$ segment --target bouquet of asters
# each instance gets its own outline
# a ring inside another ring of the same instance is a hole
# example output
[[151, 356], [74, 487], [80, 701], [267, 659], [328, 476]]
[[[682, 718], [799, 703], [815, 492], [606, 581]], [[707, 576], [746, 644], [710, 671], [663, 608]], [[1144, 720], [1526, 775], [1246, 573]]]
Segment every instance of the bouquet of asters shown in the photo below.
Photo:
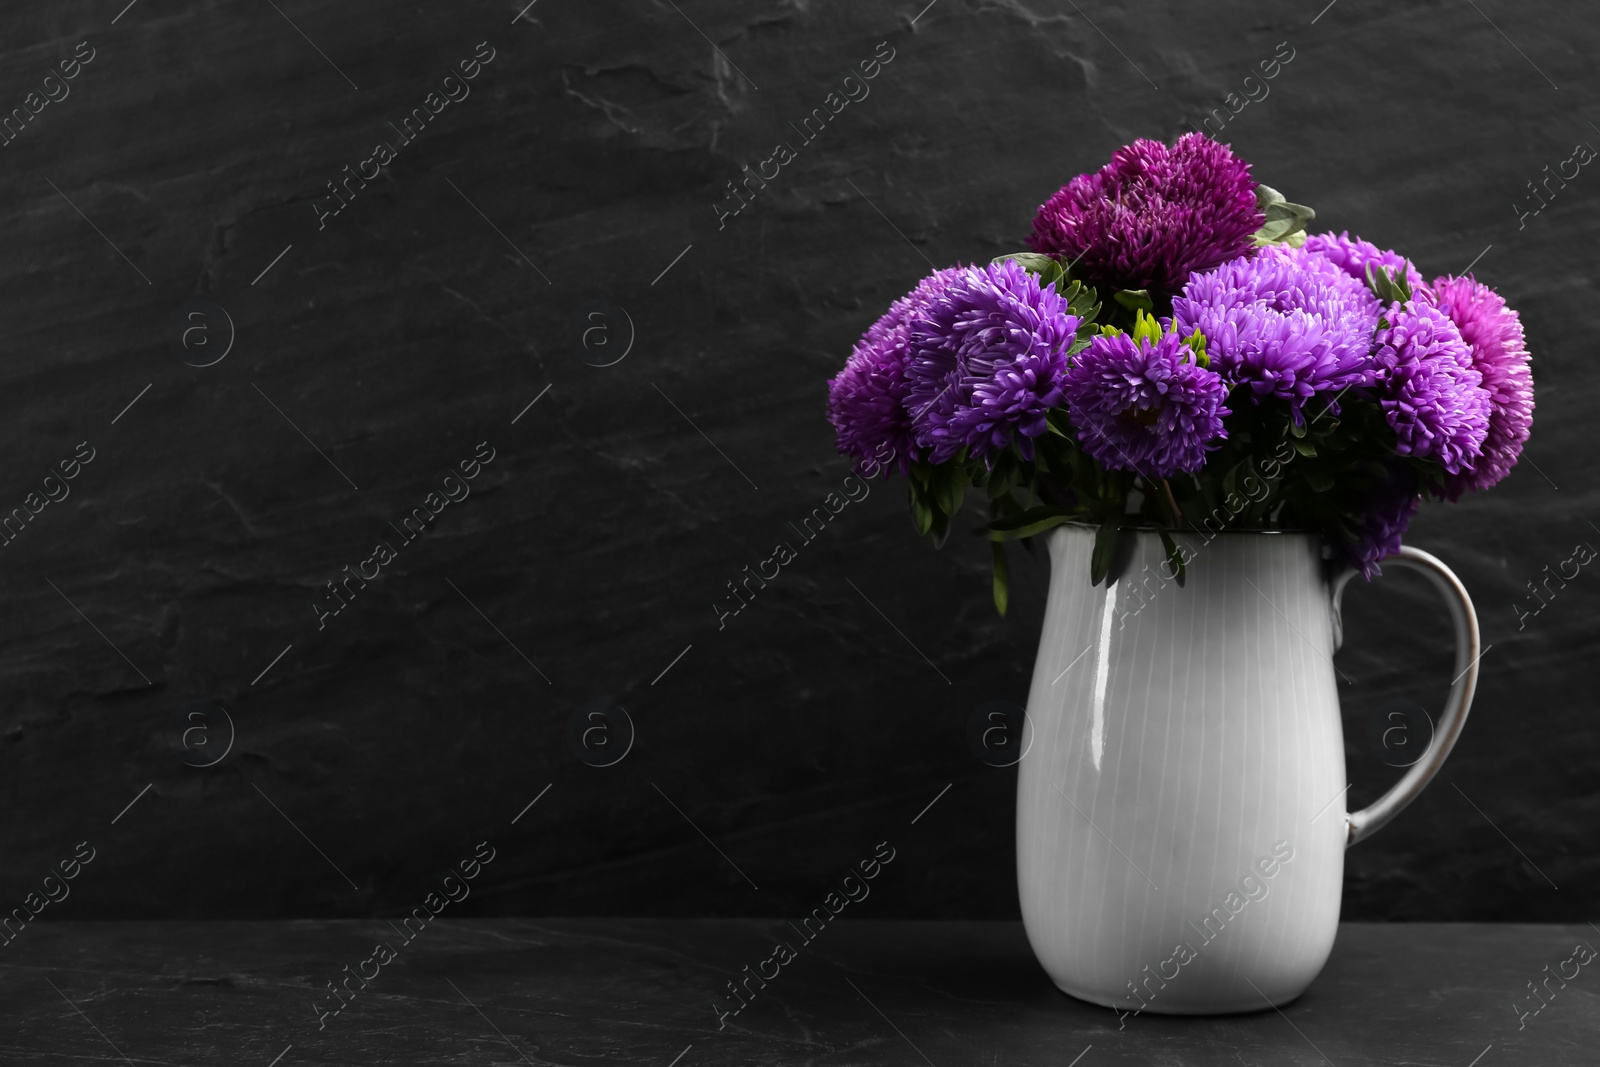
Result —
[[1499, 482], [1515, 463], [1531, 429], [1532, 375], [1520, 320], [1499, 295], [1470, 276], [1424, 279], [1409, 259], [1344, 233], [1308, 234], [1314, 212], [1251, 179], [1250, 166], [1225, 146], [1195, 132], [1171, 145], [1143, 139], [1118, 150], [1103, 169], [1076, 177], [1038, 208], [1026, 251], [979, 265], [949, 267], [925, 278], [866, 331], [829, 388], [829, 412], [841, 453], [868, 464], [889, 455], [907, 480], [916, 531], [941, 545], [971, 486], [987, 496], [996, 606], [1004, 613], [1008, 597], [1004, 544], [1072, 521], [1098, 526], [1092, 568], [1095, 583], [1105, 580], [1124, 531], [1158, 528], [1180, 583], [1185, 558], [1170, 533], [1238, 529], [1319, 530], [1327, 557], [1374, 576], [1426, 496], [1451, 501]]

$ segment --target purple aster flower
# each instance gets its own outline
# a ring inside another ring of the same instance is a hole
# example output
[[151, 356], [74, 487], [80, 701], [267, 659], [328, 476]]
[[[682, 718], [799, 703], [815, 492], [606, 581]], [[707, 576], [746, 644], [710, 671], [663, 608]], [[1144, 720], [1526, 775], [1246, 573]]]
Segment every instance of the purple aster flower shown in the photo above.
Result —
[[1175, 293], [1192, 271], [1209, 269], [1252, 250], [1251, 237], [1263, 222], [1248, 164], [1234, 156], [1229, 148], [1195, 132], [1181, 136], [1171, 148], [1158, 141], [1142, 139], [1118, 149], [1101, 170], [1077, 176], [1038, 209], [1029, 241], [1035, 251], [1063, 256], [1076, 262], [1074, 274], [1103, 289], [1148, 289], [1161, 295]]
[[1385, 415], [1397, 438], [1396, 454], [1437, 460], [1450, 475], [1470, 470], [1482, 451], [1489, 425], [1490, 394], [1482, 388], [1482, 374], [1473, 366], [1471, 349], [1447, 314], [1421, 298], [1392, 306], [1384, 315], [1390, 324], [1377, 332], [1373, 357]]
[[1472, 278], [1444, 276], [1433, 281], [1433, 302], [1450, 317], [1471, 349], [1471, 364], [1481, 375], [1483, 388], [1490, 397], [1488, 428], [1480, 456], [1469, 470], [1446, 476], [1442, 496], [1455, 501], [1465, 492], [1488, 488], [1502, 479], [1515, 463], [1530, 433], [1534, 403], [1530, 362], [1519, 317], [1498, 294]]
[[1034, 456], [1031, 439], [1047, 431], [1046, 412], [1059, 404], [1067, 356], [1080, 322], [1052, 285], [1041, 290], [1038, 279], [1012, 260], [957, 270], [911, 323], [906, 405], [915, 441], [935, 463], [947, 461], [966, 447], [974, 457], [1001, 450], [1014, 443], [1025, 458]]
[[1176, 473], [1198, 471], [1205, 463], [1206, 455], [1224, 436], [1223, 417], [1231, 413], [1223, 404], [1229, 389], [1220, 375], [1196, 363], [1193, 351], [1174, 333], [1168, 332], [1155, 342], [1124, 333], [1092, 338], [1089, 347], [1075, 356], [1063, 387], [1070, 416], [1085, 450], [1108, 469], [1133, 470], [1149, 478], [1164, 478]]
[[1380, 574], [1379, 561], [1400, 551], [1403, 533], [1419, 509], [1421, 499], [1413, 476], [1402, 467], [1390, 467], [1388, 480], [1378, 488], [1368, 502], [1362, 517], [1362, 526], [1356, 543], [1345, 545], [1345, 553], [1349, 561], [1368, 580]]
[[1231, 383], [1248, 383], [1257, 398], [1275, 396], [1289, 401], [1297, 421], [1304, 401], [1319, 393], [1336, 393], [1350, 386], [1371, 384], [1370, 350], [1381, 306], [1369, 288], [1325, 258], [1302, 249], [1274, 245], [1252, 258], [1240, 257], [1212, 271], [1193, 275], [1173, 303], [1172, 321], [1181, 335], [1199, 329], [1207, 339], [1207, 350], [1214, 367]]
[[1421, 275], [1410, 261], [1396, 252], [1382, 249], [1360, 238], [1352, 238], [1347, 231], [1338, 234], [1326, 233], [1308, 236], [1303, 246], [1305, 250], [1324, 257], [1364, 284], [1366, 283], [1366, 268], [1369, 263], [1376, 269], [1381, 268], [1392, 272], [1401, 271], [1414, 291], [1427, 289]]
[[909, 337], [912, 321], [925, 310], [930, 300], [945, 289], [961, 269], [948, 268], [922, 280], [912, 291], [895, 302], [860, 338], [845, 366], [829, 384], [829, 418], [837, 433], [837, 450], [861, 463], [884, 462], [885, 451], [890, 449], [904, 475], [912, 459], [921, 458], [911, 431], [911, 420], [903, 402], [910, 384], [904, 373], [910, 358]]

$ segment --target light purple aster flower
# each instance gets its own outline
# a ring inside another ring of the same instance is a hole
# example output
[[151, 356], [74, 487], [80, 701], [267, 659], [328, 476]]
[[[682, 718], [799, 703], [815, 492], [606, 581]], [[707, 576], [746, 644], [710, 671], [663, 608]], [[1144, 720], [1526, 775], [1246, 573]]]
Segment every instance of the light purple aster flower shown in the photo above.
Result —
[[1420, 297], [1384, 312], [1389, 325], [1377, 331], [1373, 356], [1386, 419], [1395, 432], [1397, 455], [1436, 459], [1450, 475], [1470, 470], [1481, 453], [1489, 425], [1491, 395], [1482, 388], [1482, 374], [1473, 366], [1471, 349], [1447, 314]]
[[1248, 383], [1257, 399], [1273, 395], [1288, 401], [1298, 421], [1304, 401], [1319, 393], [1336, 394], [1349, 386], [1372, 384], [1370, 350], [1381, 306], [1369, 288], [1319, 254], [1276, 245], [1251, 258], [1240, 257], [1212, 271], [1191, 276], [1181, 295], [1174, 299], [1172, 321], [1181, 335], [1198, 329], [1204, 334], [1213, 366], [1231, 383]]
[[1192, 350], [1170, 331], [1155, 342], [1124, 333], [1093, 338], [1088, 348], [1075, 356], [1064, 387], [1070, 418], [1086, 451], [1108, 469], [1133, 470], [1149, 478], [1164, 478], [1176, 473], [1198, 471], [1205, 463], [1206, 455], [1225, 435], [1222, 418], [1231, 413], [1223, 404], [1229, 389], [1220, 375], [1196, 363]]
[[1433, 302], [1450, 317], [1471, 349], [1471, 364], [1482, 376], [1482, 387], [1490, 397], [1488, 428], [1480, 456], [1468, 471], [1446, 476], [1442, 496], [1455, 501], [1465, 492], [1486, 489], [1501, 480], [1515, 464], [1530, 433], [1534, 403], [1530, 362], [1519, 317], [1498, 294], [1472, 278], [1444, 276], [1433, 281]]
[[915, 441], [936, 464], [952, 458], [965, 446], [973, 456], [985, 456], [1014, 443], [1022, 456], [1033, 458], [1032, 438], [1047, 431], [1046, 412], [1059, 404], [1067, 356], [1080, 322], [1052, 285], [1041, 290], [1038, 279], [1012, 260], [958, 270], [940, 291], [930, 295], [928, 306], [910, 323], [911, 358], [906, 370], [909, 386], [905, 399]]
[[1102, 289], [1146, 289], [1165, 296], [1177, 291], [1192, 271], [1208, 269], [1252, 250], [1251, 236], [1263, 223], [1247, 163], [1233, 155], [1229, 148], [1197, 133], [1185, 134], [1172, 146], [1144, 138], [1118, 149], [1100, 171], [1079, 175], [1047, 200], [1037, 211], [1029, 241], [1034, 251], [1059, 255], [1076, 262], [1073, 274]]
[[1379, 561], [1400, 551], [1403, 533], [1419, 509], [1421, 498], [1412, 475], [1404, 469], [1396, 466], [1390, 468], [1388, 480], [1377, 489], [1365, 508], [1358, 540], [1345, 546], [1345, 553], [1350, 562], [1368, 580], [1380, 574]]
[[1375, 268], [1402, 272], [1414, 292], [1427, 289], [1421, 275], [1410, 261], [1396, 252], [1382, 249], [1360, 238], [1352, 238], [1347, 231], [1338, 234], [1326, 233], [1307, 236], [1303, 249], [1324, 257], [1364, 284], [1366, 283], [1365, 269], [1369, 263]]
[[861, 463], [882, 462], [890, 449], [903, 475], [920, 453], [912, 436], [911, 419], [904, 402], [910, 383], [904, 374], [908, 363], [911, 323], [958, 274], [961, 268], [948, 268], [922, 280], [912, 291], [896, 301], [860, 338], [844, 368], [829, 382], [829, 418], [837, 433], [837, 450]]

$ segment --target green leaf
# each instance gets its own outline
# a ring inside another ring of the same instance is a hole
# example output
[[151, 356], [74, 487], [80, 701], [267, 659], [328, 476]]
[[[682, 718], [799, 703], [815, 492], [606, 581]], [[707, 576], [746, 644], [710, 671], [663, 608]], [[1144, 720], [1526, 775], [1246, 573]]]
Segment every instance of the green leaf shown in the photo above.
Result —
[[1313, 457], [1317, 455], [1317, 451], [1314, 445], [1307, 441], [1301, 438], [1296, 438], [1291, 441], [1292, 446], [1299, 455], [1307, 457]]
[[1080, 521], [1085, 517], [1081, 509], [1067, 509], [1052, 507], [1035, 507], [1005, 518], [992, 520], [985, 529], [989, 538], [994, 541], [1025, 539], [1068, 522]]
[[932, 512], [923, 501], [922, 494], [918, 486], [913, 482], [908, 488], [914, 524], [919, 536], [927, 536], [932, 524]]
[[1091, 559], [1091, 585], [1098, 585], [1107, 578], [1119, 537], [1121, 516], [1113, 514], [1105, 519], [1096, 532]]
[[1315, 467], [1307, 467], [1304, 471], [1304, 477], [1307, 485], [1316, 493], [1325, 493], [1330, 492], [1337, 482], [1331, 472]]
[[1141, 289], [1139, 290], [1119, 290], [1113, 294], [1113, 299], [1119, 304], [1131, 310], [1154, 311], [1154, 305], [1147, 290]]
[[1018, 252], [998, 256], [991, 260], [991, 265], [997, 265], [1009, 260], [1016, 262], [1029, 272], [1037, 274], [1049, 267], [1056, 265], [1057, 261], [1050, 255], [1032, 252]]
[[1140, 308], [1135, 310], [1135, 323], [1131, 334], [1134, 342], [1147, 341], [1153, 346], [1160, 341], [1163, 332], [1159, 321], [1144, 309]]
[[1185, 565], [1183, 557], [1169, 532], [1164, 529], [1160, 531], [1160, 536], [1169, 561], [1173, 568], [1176, 582], [1180, 588], [1184, 586], [1186, 578]]
[[1059, 293], [1067, 286], [1066, 266], [1057, 261], [1052, 261], [1049, 266], [1038, 272], [1039, 285], [1042, 289], [1052, 287]]
[[1310, 207], [1290, 202], [1278, 191], [1266, 185], [1258, 184], [1256, 190], [1258, 208], [1263, 214], [1264, 222], [1253, 237], [1254, 244], [1259, 247], [1280, 243], [1302, 244], [1308, 225], [1315, 217], [1315, 211]]
[[1209, 368], [1210, 360], [1207, 351], [1207, 339], [1197, 326], [1188, 337], [1184, 338], [1182, 343], [1190, 348], [1194, 355], [1194, 362], [1201, 367]]
[[1045, 254], [1025, 252], [1004, 255], [991, 261], [993, 265], [1008, 260], [1015, 261], [1027, 271], [1037, 276], [1041, 289], [1054, 284], [1058, 293], [1063, 293], [1067, 283], [1067, 269], [1057, 258]]
[[1058, 285], [1058, 292], [1068, 303], [1070, 312], [1081, 319], [1085, 327], [1098, 317], [1101, 305], [1096, 290], [1072, 280], [1063, 291]]
[[1009, 598], [1009, 576], [1007, 559], [1003, 542], [992, 542], [993, 584], [993, 596], [995, 605], [999, 614], [1004, 617], [1007, 611]]
[[[1378, 297], [1387, 304], [1408, 302], [1412, 296], [1412, 290], [1403, 270], [1399, 268], [1394, 269], [1379, 267], [1369, 261], [1365, 269], [1366, 280], [1369, 286]], [[1383, 324], [1379, 328], [1387, 328], [1387, 324]]]
[[960, 510], [964, 496], [964, 474], [959, 468], [952, 465], [942, 465], [935, 468], [935, 476], [930, 487], [933, 491], [933, 499], [945, 516], [953, 516]]

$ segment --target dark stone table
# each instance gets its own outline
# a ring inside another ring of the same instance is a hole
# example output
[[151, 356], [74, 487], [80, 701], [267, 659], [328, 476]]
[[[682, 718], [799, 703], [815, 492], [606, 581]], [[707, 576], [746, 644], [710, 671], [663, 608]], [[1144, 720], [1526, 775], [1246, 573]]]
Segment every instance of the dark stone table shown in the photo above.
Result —
[[[218, 1064], [289, 1067], [300, 1064], [641, 1064], [668, 1067], [746, 1064], [1032, 1065], [1394, 1065], [1398, 1067], [1557, 1067], [1598, 1062], [1600, 976], [1585, 965], [1534, 1014], [1530, 983], [1554, 971], [1579, 942], [1600, 945], [1600, 932], [1587, 925], [1346, 924], [1327, 968], [1306, 994], [1283, 1010], [1213, 1018], [1119, 1017], [1056, 992], [1033, 959], [1019, 923], [840, 921], [815, 938], [721, 1031], [711, 1002], [726, 983], [767, 956], [783, 925], [761, 920], [435, 920], [408, 943], [388, 922], [36, 922], [0, 952], [0, 997], [7, 1023], [0, 1035], [0, 1064]], [[337, 1013], [326, 983], [360, 970], [374, 977]], [[371, 960], [378, 940], [394, 952], [386, 964]]]

